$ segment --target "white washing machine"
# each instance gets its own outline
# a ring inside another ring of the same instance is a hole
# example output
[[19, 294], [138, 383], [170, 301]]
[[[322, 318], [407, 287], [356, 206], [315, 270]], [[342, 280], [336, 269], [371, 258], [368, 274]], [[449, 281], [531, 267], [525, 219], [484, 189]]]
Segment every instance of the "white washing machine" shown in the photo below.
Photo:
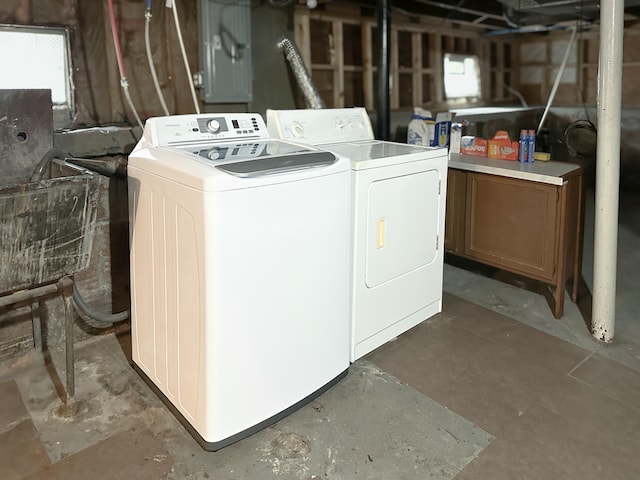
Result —
[[267, 111], [267, 125], [272, 136], [309, 145], [315, 145], [351, 160], [353, 197], [352, 211], [353, 239], [351, 338], [350, 359], [354, 361], [426, 319], [441, 311], [444, 246], [444, 224], [448, 154], [446, 148], [430, 148], [375, 140], [368, 115], [364, 108]]
[[147, 120], [143, 137], [129, 157], [128, 167], [130, 212], [132, 351], [134, 365], [197, 440], [206, 450], [217, 450], [280, 419], [329, 388], [346, 374], [349, 364], [350, 215], [346, 206], [350, 200], [350, 163], [332, 153], [269, 138], [263, 119], [255, 114], [204, 114], [161, 117]]

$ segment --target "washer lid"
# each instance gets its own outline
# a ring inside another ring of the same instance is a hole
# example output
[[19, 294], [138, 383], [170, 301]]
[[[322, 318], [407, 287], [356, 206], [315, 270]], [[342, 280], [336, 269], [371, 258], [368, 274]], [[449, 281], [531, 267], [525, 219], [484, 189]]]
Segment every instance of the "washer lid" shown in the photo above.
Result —
[[272, 156], [255, 160], [251, 160], [228, 163], [216, 166], [216, 168], [236, 176], [243, 177], [253, 177], [257, 176], [288, 172], [331, 165], [337, 161], [336, 156], [329, 152], [320, 151], [316, 152], [311, 152], [294, 155]]
[[211, 166], [217, 166], [221, 163], [236, 162], [278, 155], [285, 155], [311, 152], [318, 150], [305, 146], [288, 143], [272, 139], [262, 140], [227, 142], [213, 142], [206, 144], [193, 145], [176, 147], [158, 147], [161, 148], [167, 148], [176, 149], [182, 152], [196, 155], [201, 160], [212, 161]]
[[257, 187], [302, 180], [314, 177], [349, 172], [351, 162], [331, 152], [308, 146], [291, 144], [286, 142], [271, 139], [239, 142], [218, 142], [205, 144], [164, 147], [154, 147], [146, 143], [139, 144], [130, 155], [128, 166], [204, 191], [222, 191]]
[[386, 141], [372, 140], [365, 140], [361, 141], [347, 142], [324, 144], [321, 147], [345, 157], [351, 160], [353, 170], [360, 170], [417, 161], [445, 156], [447, 155], [447, 149], [439, 147], [426, 147]]
[[249, 142], [219, 143], [214, 145], [173, 147], [194, 155], [200, 160], [224, 172], [240, 177], [252, 177], [287, 172], [332, 165], [337, 161], [336, 156], [328, 151], [314, 149], [310, 147], [282, 142], [277, 140], [263, 140]]

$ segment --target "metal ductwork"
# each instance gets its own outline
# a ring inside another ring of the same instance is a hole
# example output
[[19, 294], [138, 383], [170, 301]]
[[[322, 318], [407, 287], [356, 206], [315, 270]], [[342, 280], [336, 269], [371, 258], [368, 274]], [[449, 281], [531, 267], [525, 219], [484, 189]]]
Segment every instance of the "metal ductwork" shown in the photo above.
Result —
[[285, 36], [282, 36], [277, 44], [278, 48], [282, 51], [291, 68], [293, 74], [302, 93], [308, 108], [315, 109], [320, 109], [325, 108], [325, 104], [317, 90], [306, 67], [299, 51], [294, 42]]
[[[590, 22], [595, 22], [599, 20], [600, 12], [600, 0], [498, 0], [504, 7], [504, 11], [505, 17], [513, 23], [519, 25], [546, 24], [554, 23], [565, 21], [580, 20]], [[625, 8], [640, 6], [640, 0], [625, 0]]]

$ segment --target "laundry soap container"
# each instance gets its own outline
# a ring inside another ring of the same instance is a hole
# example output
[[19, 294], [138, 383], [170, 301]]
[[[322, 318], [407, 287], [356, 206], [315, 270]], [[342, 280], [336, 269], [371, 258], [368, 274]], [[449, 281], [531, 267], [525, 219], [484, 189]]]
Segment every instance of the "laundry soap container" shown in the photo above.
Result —
[[419, 107], [414, 107], [414, 111], [408, 126], [407, 143], [417, 145], [429, 146], [434, 134], [434, 120], [430, 111], [425, 110]]

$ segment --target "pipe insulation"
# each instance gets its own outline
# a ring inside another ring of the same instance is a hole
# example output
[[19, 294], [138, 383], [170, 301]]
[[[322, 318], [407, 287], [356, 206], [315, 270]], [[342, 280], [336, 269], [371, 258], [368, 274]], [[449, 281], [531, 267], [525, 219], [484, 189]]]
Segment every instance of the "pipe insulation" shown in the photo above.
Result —
[[306, 102], [308, 108], [315, 109], [321, 109], [326, 107], [314, 84], [301, 56], [299, 51], [294, 42], [283, 35], [277, 44], [278, 48], [282, 51], [291, 68], [293, 74]]
[[597, 109], [598, 137], [606, 141], [597, 141], [596, 154], [595, 224], [594, 233], [594, 269], [593, 274], [592, 335], [597, 339], [607, 343], [613, 342], [615, 326], [618, 223], [619, 201], [621, 104], [624, 12], [624, 0], [602, 0], [600, 7], [600, 40], [598, 74], [598, 96]]

